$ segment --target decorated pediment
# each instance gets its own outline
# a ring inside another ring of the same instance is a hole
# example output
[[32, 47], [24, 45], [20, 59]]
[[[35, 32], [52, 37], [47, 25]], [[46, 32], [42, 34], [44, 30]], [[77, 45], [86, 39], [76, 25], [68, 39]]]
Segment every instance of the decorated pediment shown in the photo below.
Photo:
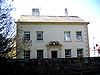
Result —
[[46, 46], [61, 46], [63, 45], [58, 42], [60, 41], [50, 41], [49, 44], [48, 42]]

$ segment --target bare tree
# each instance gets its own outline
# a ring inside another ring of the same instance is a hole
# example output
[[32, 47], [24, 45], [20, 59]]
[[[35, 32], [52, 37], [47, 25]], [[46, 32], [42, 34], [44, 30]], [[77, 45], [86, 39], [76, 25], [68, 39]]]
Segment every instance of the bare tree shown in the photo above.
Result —
[[31, 50], [32, 42], [31, 40], [25, 40], [25, 38], [23, 34], [24, 30], [23, 32], [23, 28], [19, 23], [18, 21], [17, 24], [17, 29], [16, 42], [16, 54], [17, 58], [23, 58], [24, 52], [26, 50]]

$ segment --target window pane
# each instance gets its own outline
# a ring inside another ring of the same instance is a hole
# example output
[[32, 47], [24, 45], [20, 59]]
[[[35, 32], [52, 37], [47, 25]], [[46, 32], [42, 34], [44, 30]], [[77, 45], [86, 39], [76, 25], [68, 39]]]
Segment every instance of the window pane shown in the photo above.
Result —
[[30, 31], [24, 31], [24, 40], [30, 40]]
[[65, 49], [65, 59], [67, 57], [71, 57], [71, 49]]
[[43, 50], [37, 50], [37, 58], [43, 58]]
[[70, 31], [65, 31], [64, 34], [64, 40], [66, 41], [70, 41], [71, 39]]
[[24, 50], [24, 57], [25, 59], [29, 59], [30, 57], [30, 50]]
[[83, 49], [77, 49], [77, 57], [83, 57]]
[[82, 31], [78, 31], [80, 32], [76, 32], [76, 39], [80, 41], [82, 40]]
[[37, 40], [43, 40], [43, 31], [37, 31]]

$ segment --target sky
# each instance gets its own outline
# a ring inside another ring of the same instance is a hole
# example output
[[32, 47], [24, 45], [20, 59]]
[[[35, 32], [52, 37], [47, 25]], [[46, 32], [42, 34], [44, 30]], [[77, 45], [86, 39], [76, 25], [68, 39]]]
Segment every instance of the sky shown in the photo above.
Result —
[[31, 15], [32, 13], [32, 8], [39, 8], [40, 10], [40, 15], [55, 16], [64, 16], [65, 14], [64, 12], [65, 10], [66, 7], [68, 11], [68, 15], [71, 16], [78, 16], [88, 22], [90, 22], [90, 24], [88, 26], [89, 41], [89, 45], [92, 50], [93, 46], [93, 43], [95, 46], [96, 42], [98, 44], [100, 44], [100, 25], [99, 27], [100, 23], [100, 0], [14, 0], [14, 5], [16, 9], [16, 10], [14, 14], [16, 19], [18, 19], [20, 15]]

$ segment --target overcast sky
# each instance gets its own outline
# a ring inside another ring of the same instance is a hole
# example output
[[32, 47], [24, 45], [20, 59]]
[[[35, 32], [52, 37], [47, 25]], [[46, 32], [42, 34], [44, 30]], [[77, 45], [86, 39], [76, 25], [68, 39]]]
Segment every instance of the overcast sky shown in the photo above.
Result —
[[21, 15], [31, 15], [32, 13], [32, 8], [39, 8], [40, 10], [40, 15], [58, 16], [63, 16], [65, 15], [64, 10], [66, 7], [68, 10], [68, 15], [71, 16], [78, 16], [83, 19], [90, 22], [89, 26], [88, 24], [89, 36], [89, 40], [90, 48], [94, 48], [92, 47], [93, 45], [93, 37], [95, 37], [94, 42], [95, 45], [96, 43], [100, 44], [100, 0], [15, 0], [15, 4], [14, 4], [16, 8], [16, 13], [14, 14], [16, 17], [17, 18]]

